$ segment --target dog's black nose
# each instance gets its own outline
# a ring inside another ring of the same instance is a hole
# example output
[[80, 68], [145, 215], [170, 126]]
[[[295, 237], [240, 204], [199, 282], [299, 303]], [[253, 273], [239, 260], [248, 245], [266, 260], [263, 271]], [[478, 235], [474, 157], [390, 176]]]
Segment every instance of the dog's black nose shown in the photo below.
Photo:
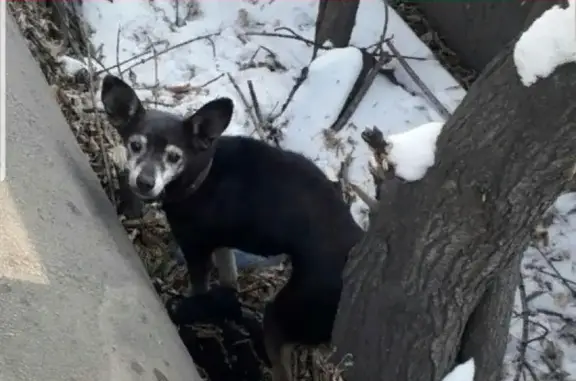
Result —
[[136, 180], [136, 184], [140, 191], [145, 192], [149, 192], [153, 189], [155, 185], [155, 181], [154, 177], [148, 176], [144, 174], [140, 174], [137, 178]]

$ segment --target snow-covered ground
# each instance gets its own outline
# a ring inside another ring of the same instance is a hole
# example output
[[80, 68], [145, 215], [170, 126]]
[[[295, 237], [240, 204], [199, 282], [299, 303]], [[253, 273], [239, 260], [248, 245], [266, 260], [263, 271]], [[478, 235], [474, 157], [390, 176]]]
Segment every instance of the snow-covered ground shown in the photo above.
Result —
[[[232, 77], [251, 106], [247, 82], [252, 81], [263, 117], [278, 115], [303, 68], [309, 65], [313, 49], [300, 39], [273, 36], [277, 34], [293, 37], [295, 33], [303, 39], [314, 40], [317, 1], [257, 1], [204, 1], [178, 0], [178, 14], [174, 1], [154, 1], [142, 0], [120, 1], [94, 0], [84, 4], [84, 15], [94, 31], [92, 41], [101, 52], [103, 66], [110, 67], [146, 52], [143, 56], [122, 66], [141, 98], [178, 113], [186, 113], [197, 108], [208, 100], [220, 96], [232, 97], [236, 106], [235, 116], [226, 134], [247, 134], [258, 136], [241, 97], [228, 75]], [[373, 194], [372, 179], [368, 172], [369, 148], [361, 141], [360, 134], [365, 127], [376, 125], [386, 134], [400, 132], [424, 123], [443, 120], [395, 59], [387, 66], [397, 69], [395, 75], [405, 88], [393, 84], [385, 76], [378, 76], [348, 125], [333, 140], [324, 133], [337, 117], [349, 91], [361, 70], [362, 57], [356, 48], [327, 51], [310, 66], [308, 78], [299, 89], [283, 114], [276, 118], [274, 125], [282, 128], [282, 146], [301, 152], [316, 161], [333, 179], [349, 153], [353, 159], [348, 172], [352, 182]], [[416, 37], [399, 16], [390, 10], [387, 36], [394, 36], [393, 43], [415, 71], [447, 109], [452, 111], [465, 94], [454, 79], [441, 67], [427, 47]], [[367, 47], [379, 42], [385, 17], [384, 3], [380, 0], [362, 1], [357, 18], [363, 21], [354, 28], [351, 44], [357, 47]], [[365, 224], [364, 204], [359, 200], [351, 206], [358, 221]], [[181, 43], [181, 47], [162, 53], [166, 49]], [[185, 43], [200, 36], [211, 36], [189, 43]], [[141, 59], [149, 59], [144, 64], [138, 64]]]
[[[83, 3], [84, 16], [93, 29], [92, 41], [101, 54], [100, 62], [107, 68], [123, 62], [124, 79], [132, 83], [138, 94], [149, 105], [183, 114], [196, 109], [207, 101], [220, 96], [227, 96], [235, 100], [236, 110], [232, 123], [226, 133], [259, 136], [234, 82], [252, 106], [247, 83], [252, 81], [263, 117], [277, 116], [273, 125], [281, 130], [280, 146], [303, 153], [315, 161], [330, 177], [335, 178], [347, 156], [353, 158], [349, 170], [350, 180], [373, 196], [374, 188], [368, 165], [372, 154], [359, 136], [364, 128], [376, 126], [386, 134], [398, 134], [424, 124], [430, 127], [425, 133], [414, 133], [389, 139], [397, 144], [397, 155], [419, 157], [417, 167], [407, 168], [404, 177], [414, 181], [426, 170], [434, 156], [434, 151], [420, 150], [420, 142], [414, 141], [411, 149], [407, 137], [422, 136], [432, 142], [442, 125], [443, 118], [395, 58], [386, 66], [394, 69], [398, 86], [382, 75], [378, 76], [347, 125], [338, 134], [330, 135], [325, 132], [335, 120], [361, 68], [362, 58], [358, 50], [351, 48], [323, 50], [311, 66], [312, 47], [301, 40], [314, 40], [317, 0], [237, 0], [138, 0], [124, 1], [92, 0]], [[557, 213], [550, 231], [551, 244], [545, 249], [528, 249], [523, 264], [529, 311], [528, 340], [539, 339], [529, 342], [526, 356], [530, 367], [523, 370], [529, 381], [532, 368], [536, 374], [551, 373], [549, 365], [560, 362], [569, 379], [576, 377], [576, 353], [573, 349], [576, 341], [576, 306], [574, 302], [573, 264], [576, 257], [576, 218], [568, 212], [576, 202], [576, 195], [562, 197], [557, 204]], [[418, 76], [451, 113], [466, 93], [435, 59], [432, 54], [393, 10], [389, 8], [389, 20], [387, 35]], [[384, 1], [378, 0], [361, 0], [351, 42], [354, 47], [367, 47], [379, 42], [385, 17]], [[513, 318], [510, 335], [508, 380], [515, 380], [516, 363], [523, 334], [522, 316]], [[278, 115], [302, 69], [309, 66], [309, 75], [282, 115]], [[357, 199], [351, 208], [358, 223], [367, 226], [366, 205]], [[551, 359], [551, 345], [562, 351], [565, 355]], [[519, 295], [516, 304], [517, 313], [522, 314], [522, 299]], [[110, 70], [117, 75], [117, 67]]]

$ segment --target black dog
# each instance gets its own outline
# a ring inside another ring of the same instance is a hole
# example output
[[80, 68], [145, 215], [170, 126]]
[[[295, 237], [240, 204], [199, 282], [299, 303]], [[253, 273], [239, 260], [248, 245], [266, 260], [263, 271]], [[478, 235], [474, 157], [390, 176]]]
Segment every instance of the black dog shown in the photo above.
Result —
[[222, 282], [235, 285], [236, 271], [232, 255], [225, 249], [232, 247], [263, 256], [286, 254], [291, 258], [293, 272], [286, 285], [266, 307], [264, 317], [264, 334], [266, 349], [272, 365], [274, 381], [291, 381], [289, 356], [293, 344], [317, 345], [329, 342], [342, 287], [342, 271], [349, 252], [363, 234], [334, 185], [315, 164], [300, 154], [279, 149], [252, 138], [222, 135], [232, 118], [233, 102], [226, 97], [213, 100], [186, 118], [155, 110], [145, 110], [133, 89], [119, 78], [107, 74], [103, 81], [101, 97], [110, 121], [118, 130], [126, 146], [130, 188], [142, 198], [150, 200], [161, 199], [172, 231], [185, 256], [194, 292], [201, 293], [208, 290], [208, 275], [212, 265], [211, 255], [214, 251]]

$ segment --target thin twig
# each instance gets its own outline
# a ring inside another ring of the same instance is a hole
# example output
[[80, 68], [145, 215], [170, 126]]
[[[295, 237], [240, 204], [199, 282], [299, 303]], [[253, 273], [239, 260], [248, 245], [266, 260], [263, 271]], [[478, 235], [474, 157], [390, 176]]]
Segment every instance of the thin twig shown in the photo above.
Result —
[[390, 53], [389, 53], [392, 58], [396, 58], [400, 57], [404, 59], [404, 60], [423, 61], [431, 61], [432, 59], [433, 58], [419, 57], [415, 56], [403, 55], [398, 56], [394, 54]]
[[283, 34], [279, 33], [267, 32], [248, 32], [243, 35], [248, 36], [257, 36], [276, 37], [280, 38], [291, 39], [303, 42], [310, 46], [315, 46], [319, 49], [328, 50], [331, 49], [317, 44], [313, 41], [298, 35]]
[[340, 170], [338, 174], [338, 179], [340, 183], [340, 188], [343, 190], [351, 190], [367, 205], [370, 210], [370, 213], [375, 213], [378, 209], [378, 201], [369, 196], [364, 190], [350, 180], [350, 167], [352, 164], [352, 152], [348, 153], [340, 165]]
[[176, 26], [180, 26], [179, 17], [179, 0], [175, 0], [175, 24]]
[[261, 44], [254, 52], [252, 56], [251, 57], [248, 62], [251, 63], [253, 63], [258, 53], [262, 47]]
[[527, 362], [526, 361], [524, 365], [528, 371], [533, 379], [533, 381], [538, 381], [539, 379], [536, 374], [534, 370], [531, 365]]
[[573, 297], [576, 297], [576, 291], [572, 288], [570, 284], [560, 273], [551, 261], [546, 256], [540, 248], [536, 248], [536, 249], [547, 263], [557, 275], [559, 280], [563, 283], [565, 287], [569, 290]]
[[536, 268], [534, 269], [542, 273], [555, 278], [559, 280], [561, 280], [571, 284], [574, 286], [576, 286], [576, 282], [573, 281], [565, 278], [556, 274], [549, 272], [543, 269]]
[[315, 41], [307, 39], [300, 35], [290, 28], [286, 27], [279, 27], [274, 29], [274, 32], [286, 31], [296, 38], [297, 39], [301, 41], [306, 41], [316, 47], [322, 49], [327, 50], [331, 49], [331, 48], [323, 46]]
[[[218, 33], [211, 33], [208, 34], [192, 38], [177, 44], [169, 47], [161, 51], [157, 52], [156, 56], [160, 56], [171, 51], [192, 43], [197, 41], [206, 39], [212, 42], [210, 39], [212, 37], [218, 35]], [[145, 63], [149, 61], [154, 58], [154, 55], [146, 58], [143, 58], [138, 61], [122, 71], [125, 72], [135, 67]], [[118, 64], [113, 66], [112, 68], [121, 65], [125, 64], [143, 56], [150, 53], [148, 50], [129, 59], [123, 61]], [[106, 71], [111, 68], [106, 68], [95, 74], [99, 74]]]
[[265, 124], [264, 123], [264, 119], [263, 119], [258, 100], [254, 89], [253, 82], [250, 80], [247, 81], [249, 92], [253, 106], [255, 115], [261, 128], [263, 129]]
[[119, 25], [117, 30], [116, 43], [116, 61], [118, 72], [119, 77], [122, 79], [123, 79], [123, 74], [120, 68], [119, 56], [120, 48], [120, 39], [121, 29], [121, 25]]
[[217, 33], [212, 33], [190, 39], [172, 46], [161, 51], [157, 53], [150, 57], [144, 58], [125, 69], [122, 71], [124, 72], [149, 61], [154, 58], [189, 44], [197, 41], [206, 39], [212, 43], [213, 50], [215, 49], [212, 40], [211, 42], [211, 37], [217, 35]]
[[246, 112], [248, 113], [252, 121], [256, 131], [262, 141], [267, 141], [267, 137], [263, 130], [261, 130], [260, 126], [256, 117], [252, 111], [252, 106], [251, 108], [245, 96], [240, 88], [232, 76], [228, 72], [227, 75], [231, 83], [239, 95], [245, 107]]
[[[110, 69], [111, 70], [115, 68], [118, 68], [123, 65], [129, 63], [142, 57], [150, 53], [150, 51], [151, 47], [149, 45], [144, 51], [134, 56], [124, 60], [112, 66], [108, 67], [103, 66], [103, 68], [95, 73], [96, 77], [105, 72], [110, 73]], [[158, 41], [154, 43], [154, 45], [158, 45], [166, 41]]]
[[391, 41], [386, 41], [386, 44], [391, 53], [397, 58], [400, 64], [419, 88], [421, 89], [424, 94], [430, 101], [445, 120], [449, 119], [451, 115], [447, 109], [424, 83], [401, 55], [394, 45]]
[[341, 164], [340, 170], [338, 175], [341, 189], [344, 190], [352, 190], [369, 208], [370, 213], [377, 212], [378, 202], [370, 196], [362, 189], [350, 180], [349, 171], [353, 160], [351, 151], [345, 158]]
[[570, 318], [570, 317], [558, 312], [547, 309], [542, 308], [538, 308], [537, 311], [539, 313], [545, 314], [547, 315], [556, 317], [561, 319], [567, 322], [574, 323], [574, 319]]
[[206, 87], [215, 82], [224, 76], [224, 73], [221, 73], [221, 74], [214, 78], [213, 78], [210, 80], [199, 86], [197, 87], [202, 88]]
[[361, 188], [357, 185], [349, 181], [349, 185], [351, 188], [366, 205], [368, 206], [371, 213], [375, 213], [377, 211], [378, 207], [378, 203], [375, 199], [370, 196]]
[[[334, 48], [318, 44], [311, 40], [303, 37], [299, 35], [294, 32], [289, 28], [285, 27], [281, 27], [274, 30], [287, 30], [293, 34], [284, 34], [272, 32], [248, 32], [243, 35], [246, 36], [255, 36], [276, 37], [281, 38], [292, 39], [303, 42], [307, 45], [316, 47], [317, 49], [326, 50], [330, 50]], [[401, 57], [406, 60], [427, 61], [431, 60], [431, 58], [422, 57], [406, 55]], [[357, 47], [358, 49], [367, 51], [366, 50], [372, 47], [381, 45], [383, 41], [379, 41], [372, 44], [367, 47]], [[394, 54], [390, 54], [391, 57], [397, 57]], [[357, 46], [351, 45], [353, 47]]]
[[518, 348], [518, 356], [517, 360], [516, 373], [513, 381], [520, 381], [520, 376], [521, 376], [526, 357], [526, 353], [528, 345], [529, 323], [528, 319], [529, 313], [527, 302], [527, 297], [526, 290], [523, 277], [521, 275], [520, 280], [519, 288], [522, 307], [522, 314], [521, 314], [523, 322], [522, 335], [521, 341]]
[[[93, 56], [92, 59], [93, 60], [102, 68], [105, 68], [105, 66], [100, 58]], [[99, 76], [97, 75], [99, 74], [95, 73], [96, 76]], [[108, 70], [107, 72], [109, 73]]]
[[210, 45], [211, 45], [213, 58], [216, 58], [216, 47], [214, 42], [211, 37], [207, 37], [206, 39]]
[[296, 78], [295, 83], [290, 92], [287, 98], [283, 104], [278, 114], [274, 115], [273, 120], [274, 120], [281, 116], [285, 111], [292, 100], [296, 92], [299, 88], [304, 82], [307, 78], [309, 71], [309, 67], [304, 67], [301, 71], [301, 72], [298, 78]]
[[[159, 100], [158, 99], [159, 85], [158, 62], [158, 55], [156, 50], [152, 43], [151, 45], [153, 53], [152, 57], [154, 60], [154, 86], [152, 90], [152, 93], [154, 97], [154, 106], [158, 108], [158, 104]], [[148, 38], [151, 44], [152, 42], [149, 36], [148, 37]]]
[[[342, 112], [342, 113], [335, 123], [330, 128], [336, 132], [340, 131], [352, 116], [374, 81], [380, 69], [386, 62], [390, 60], [390, 55], [385, 52], [380, 45], [379, 52], [379, 56], [375, 64], [367, 73], [361, 86], [356, 94], [347, 106]], [[385, 42], [389, 21], [389, 5], [384, 2], [385, 10], [385, 16], [383, 28], [380, 39], [381, 44]]]
[[546, 327], [542, 324], [536, 321], [530, 320], [530, 323], [542, 329], [543, 333], [538, 336], [532, 338], [528, 340], [528, 345], [532, 343], [533, 342], [538, 342], [543, 340], [546, 339], [550, 332], [547, 327]]

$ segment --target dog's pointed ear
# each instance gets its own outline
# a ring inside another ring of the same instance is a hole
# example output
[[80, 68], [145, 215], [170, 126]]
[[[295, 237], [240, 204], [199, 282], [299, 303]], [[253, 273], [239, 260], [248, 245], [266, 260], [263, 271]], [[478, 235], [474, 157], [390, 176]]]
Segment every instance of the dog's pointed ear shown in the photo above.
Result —
[[228, 126], [232, 117], [234, 106], [233, 102], [230, 98], [222, 97], [214, 100], [206, 104], [189, 117], [184, 121], [185, 127], [192, 137], [194, 143], [197, 143], [199, 148], [203, 149], [207, 149], [215, 140], [221, 136]]
[[142, 104], [135, 92], [128, 84], [121, 79], [112, 75], [108, 74], [102, 79], [101, 100], [104, 106], [105, 111], [110, 122], [115, 128], [119, 129], [129, 121], [141, 115], [144, 111]]

